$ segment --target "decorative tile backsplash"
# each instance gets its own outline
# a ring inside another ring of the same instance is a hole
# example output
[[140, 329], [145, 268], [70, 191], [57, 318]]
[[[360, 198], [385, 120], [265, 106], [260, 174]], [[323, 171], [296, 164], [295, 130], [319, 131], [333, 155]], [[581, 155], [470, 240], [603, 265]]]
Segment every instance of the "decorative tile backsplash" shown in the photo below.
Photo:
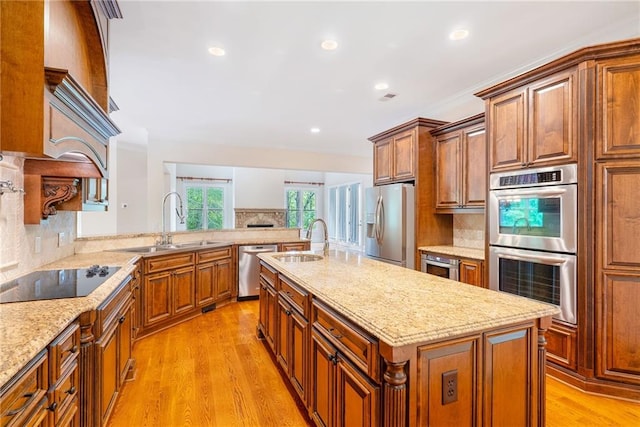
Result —
[[252, 224], [271, 224], [276, 228], [281, 228], [286, 226], [286, 209], [259, 209], [235, 209], [235, 228], [244, 228]]
[[453, 245], [458, 246], [481, 249], [484, 249], [485, 239], [485, 219], [484, 214], [453, 214]]

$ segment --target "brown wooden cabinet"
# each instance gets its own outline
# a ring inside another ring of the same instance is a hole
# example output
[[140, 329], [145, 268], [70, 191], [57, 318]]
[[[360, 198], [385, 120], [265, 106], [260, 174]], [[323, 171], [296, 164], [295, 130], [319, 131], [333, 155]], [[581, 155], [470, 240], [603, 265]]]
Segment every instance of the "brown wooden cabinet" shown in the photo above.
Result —
[[444, 213], [483, 212], [487, 190], [486, 185], [486, 143], [484, 123], [484, 114], [481, 114], [453, 123], [442, 126], [431, 131], [435, 138], [436, 154], [436, 194], [435, 205], [438, 212]]
[[49, 387], [48, 354], [44, 349], [31, 361], [11, 380], [4, 385], [0, 391], [0, 418], [3, 426], [45, 426], [49, 425], [49, 416], [47, 392]]
[[210, 250], [203, 250], [196, 253], [197, 272], [196, 279], [196, 303], [198, 307], [204, 307], [227, 300], [230, 300], [232, 296], [232, 251], [231, 246], [223, 248], [217, 248]]
[[265, 264], [261, 263], [260, 282], [260, 292], [259, 296], [260, 304], [260, 316], [258, 328], [259, 332], [265, 339], [274, 354], [276, 354], [277, 348], [278, 326], [278, 321], [277, 282], [277, 272]]
[[468, 259], [461, 259], [459, 266], [459, 281], [465, 283], [481, 287], [484, 287], [483, 265], [483, 261], [474, 260]]
[[291, 251], [303, 251], [310, 250], [310, 241], [305, 241], [301, 242], [290, 242], [282, 243], [278, 244], [278, 251], [282, 252]]
[[374, 184], [377, 185], [395, 182], [401, 182], [414, 180], [416, 168], [416, 155], [417, 137], [414, 130], [406, 130], [381, 141], [375, 142], [374, 149]]
[[486, 112], [487, 126], [490, 130], [488, 134], [489, 160], [490, 172], [509, 170], [557, 164], [564, 164], [577, 161], [577, 120], [578, 104], [577, 73], [576, 68], [572, 67], [531, 83], [488, 98]]

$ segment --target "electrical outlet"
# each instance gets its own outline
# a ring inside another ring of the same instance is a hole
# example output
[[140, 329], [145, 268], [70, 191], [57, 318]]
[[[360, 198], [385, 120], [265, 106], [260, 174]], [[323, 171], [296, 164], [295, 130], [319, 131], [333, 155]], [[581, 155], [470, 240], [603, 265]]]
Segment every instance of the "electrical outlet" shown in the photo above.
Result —
[[457, 374], [457, 370], [451, 370], [453, 371], [444, 372], [442, 375], [442, 403], [443, 405], [451, 403], [457, 401], [458, 387]]
[[60, 232], [59, 234], [58, 232], [58, 247], [60, 247], [64, 246], [65, 242], [65, 234], [64, 232]]
[[34, 251], [36, 254], [41, 253], [42, 249], [41, 238], [40, 236], [36, 236], [35, 239]]

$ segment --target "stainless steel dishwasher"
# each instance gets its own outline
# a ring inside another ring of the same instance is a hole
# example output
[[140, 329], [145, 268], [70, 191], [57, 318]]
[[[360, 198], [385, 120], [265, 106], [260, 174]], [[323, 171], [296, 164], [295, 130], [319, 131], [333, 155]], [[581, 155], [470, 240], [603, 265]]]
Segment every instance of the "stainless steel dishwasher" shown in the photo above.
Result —
[[262, 253], [279, 251], [277, 245], [255, 245], [251, 246], [239, 246], [238, 253], [238, 275], [239, 281], [238, 300], [257, 299], [259, 296], [260, 283], [259, 285], [260, 267], [260, 261], [256, 254]]

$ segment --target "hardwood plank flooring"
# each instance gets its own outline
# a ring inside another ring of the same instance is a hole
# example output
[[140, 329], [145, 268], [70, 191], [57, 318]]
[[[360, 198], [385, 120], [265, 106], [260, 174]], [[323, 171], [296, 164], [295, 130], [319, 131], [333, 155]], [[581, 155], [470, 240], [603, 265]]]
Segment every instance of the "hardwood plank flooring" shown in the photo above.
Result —
[[[256, 325], [258, 321], [258, 301], [246, 301], [239, 303], [233, 303], [146, 338], [136, 343], [134, 353], [137, 363], [137, 375], [134, 381], [125, 384], [109, 422], [108, 427], [131, 426], [140, 427], [217, 426], [221, 427], [242, 426], [274, 426], [307, 427], [309, 421], [297, 404], [264, 344], [256, 338]], [[640, 426], [640, 404], [583, 393], [548, 376], [546, 387], [547, 393], [547, 427], [582, 426]]]

